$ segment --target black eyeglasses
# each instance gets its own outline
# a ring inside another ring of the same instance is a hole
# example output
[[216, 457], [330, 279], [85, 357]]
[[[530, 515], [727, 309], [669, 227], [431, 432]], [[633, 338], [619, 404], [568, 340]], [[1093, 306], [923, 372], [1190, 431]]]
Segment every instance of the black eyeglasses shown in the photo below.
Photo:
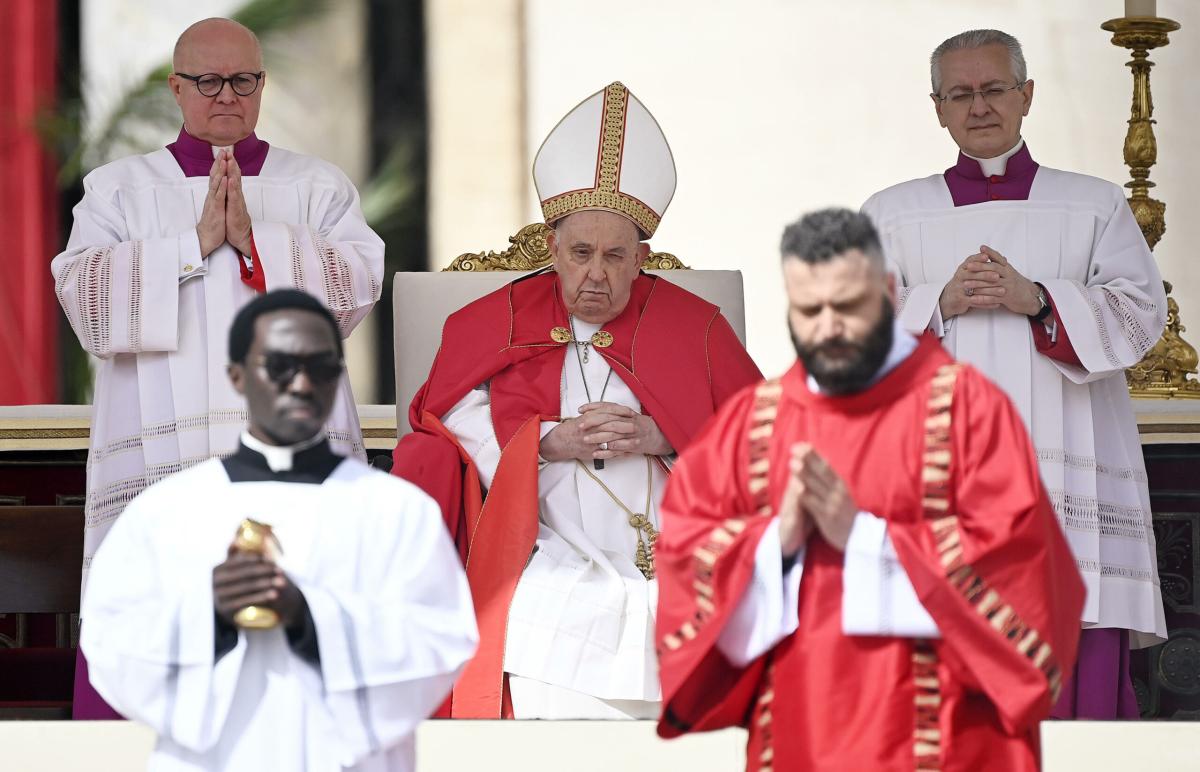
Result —
[[234, 93], [240, 96], [250, 96], [256, 91], [265, 72], [261, 71], [257, 73], [236, 73], [228, 77], [223, 77], [214, 73], [210, 73], [199, 75], [191, 75], [175, 71], [176, 76], [192, 81], [203, 96], [210, 97], [216, 97], [224, 87], [225, 83], [229, 84]]
[[276, 352], [271, 352], [264, 355], [261, 364], [270, 380], [280, 386], [288, 386], [302, 369], [314, 383], [327, 384], [334, 381], [342, 374], [343, 362], [332, 354], [324, 353], [307, 356], [301, 356]]

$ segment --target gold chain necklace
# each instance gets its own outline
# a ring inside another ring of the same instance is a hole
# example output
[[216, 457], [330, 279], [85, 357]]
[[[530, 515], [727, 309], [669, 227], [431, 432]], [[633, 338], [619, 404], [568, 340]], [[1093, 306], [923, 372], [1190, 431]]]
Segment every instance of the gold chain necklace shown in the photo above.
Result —
[[635, 513], [618, 498], [609, 487], [581, 462], [576, 460], [578, 465], [612, 500], [616, 505], [628, 515], [628, 524], [635, 529], [638, 540], [635, 556], [635, 565], [648, 581], [655, 576], [653, 549], [659, 535], [649, 518], [651, 508], [653, 475], [652, 462], [650, 456], [645, 456], [647, 469], [647, 494], [644, 512]]
[[[586, 395], [590, 404], [592, 400], [586, 374], [583, 367], [584, 363], [588, 362], [588, 349], [591, 341], [587, 342], [578, 341], [577, 337], [574, 332], [573, 315], [570, 319], [572, 342], [576, 342], [576, 357]], [[611, 366], [602, 387], [598, 401], [602, 402], [608, 387], [612, 374]], [[580, 347], [584, 348], [582, 357], [579, 352]]]

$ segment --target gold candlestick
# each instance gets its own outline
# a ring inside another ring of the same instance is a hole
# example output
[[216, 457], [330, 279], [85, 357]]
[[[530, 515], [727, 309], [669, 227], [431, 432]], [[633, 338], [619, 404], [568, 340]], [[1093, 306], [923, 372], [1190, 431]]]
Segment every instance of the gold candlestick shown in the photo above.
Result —
[[[1132, 50], [1132, 58], [1127, 64], [1133, 75], [1134, 85], [1130, 119], [1124, 146], [1124, 162], [1129, 166], [1132, 180], [1124, 185], [1132, 190], [1129, 204], [1149, 246], [1153, 251], [1165, 231], [1165, 203], [1150, 196], [1148, 190], [1156, 185], [1149, 180], [1150, 169], [1157, 162], [1157, 144], [1153, 129], [1153, 105], [1150, 86], [1150, 70], [1154, 63], [1148, 59], [1149, 50], [1169, 44], [1169, 34], [1181, 27], [1173, 20], [1150, 17], [1124, 17], [1104, 22], [1100, 28], [1113, 33], [1111, 41], [1114, 45]], [[1128, 385], [1131, 395], [1137, 398], [1200, 398], [1200, 383], [1187, 377], [1197, 372], [1197, 351], [1180, 336], [1186, 328], [1181, 324], [1178, 304], [1170, 295], [1173, 286], [1168, 282], [1163, 282], [1167, 292], [1167, 324], [1162, 337], [1140, 362], [1126, 371]]]

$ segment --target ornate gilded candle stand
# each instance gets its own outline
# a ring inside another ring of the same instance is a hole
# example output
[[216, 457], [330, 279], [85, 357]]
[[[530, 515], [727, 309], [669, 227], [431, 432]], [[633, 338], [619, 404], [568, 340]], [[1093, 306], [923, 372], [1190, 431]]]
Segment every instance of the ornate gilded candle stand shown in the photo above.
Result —
[[[1129, 390], [1135, 405], [1149, 487], [1158, 569], [1168, 635], [1166, 643], [1131, 651], [1130, 668], [1142, 718], [1200, 720], [1200, 475], [1200, 411], [1193, 409], [1200, 405], [1200, 385], [1192, 378], [1197, 372], [1197, 351], [1180, 336], [1184, 329], [1177, 302], [1170, 296], [1171, 284], [1164, 281], [1167, 292], [1167, 326], [1161, 338], [1140, 363], [1126, 371]], [[1150, 248], [1155, 249], [1165, 230], [1165, 203], [1150, 196], [1150, 170], [1157, 160], [1150, 78], [1149, 50], [1169, 44], [1169, 34], [1181, 28], [1176, 21], [1153, 17], [1128, 17], [1106, 21], [1101, 28], [1112, 33], [1111, 43], [1130, 50], [1133, 56], [1127, 64], [1133, 75], [1133, 97], [1123, 157], [1131, 172], [1129, 204]]]
[[[1170, 32], [1180, 29], [1178, 22], [1158, 17], [1124, 17], [1105, 22], [1100, 27], [1113, 33], [1111, 41], [1114, 45], [1132, 50], [1132, 58], [1127, 64], [1133, 75], [1134, 84], [1131, 111], [1124, 147], [1124, 159], [1130, 170], [1132, 179], [1124, 185], [1132, 191], [1128, 202], [1152, 251], [1165, 232], [1165, 203], [1150, 196], [1148, 190], [1156, 185], [1149, 180], [1150, 170], [1157, 160], [1157, 144], [1153, 129], [1153, 103], [1150, 86], [1150, 70], [1154, 63], [1147, 58], [1151, 49], [1168, 45]], [[1172, 288], [1169, 282], [1165, 282], [1168, 298], [1168, 314], [1167, 325], [1162, 337], [1141, 362], [1127, 370], [1127, 381], [1131, 395], [1138, 398], [1200, 398], [1200, 383], [1188, 377], [1197, 373], [1197, 351], [1180, 336], [1186, 329], [1181, 322], [1178, 304], [1170, 295]]]

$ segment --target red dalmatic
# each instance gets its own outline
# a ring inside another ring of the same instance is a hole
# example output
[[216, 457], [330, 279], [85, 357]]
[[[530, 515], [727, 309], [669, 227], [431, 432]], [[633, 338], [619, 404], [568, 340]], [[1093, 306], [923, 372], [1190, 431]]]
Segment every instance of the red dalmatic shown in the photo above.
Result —
[[[655, 550], [660, 587], [658, 634], [665, 705], [659, 732], [665, 737], [737, 724], [750, 728], [749, 769], [1016, 770], [1037, 768], [1037, 722], [1046, 717], [1075, 656], [1084, 589], [1038, 474], [1037, 463], [1019, 415], [1000, 391], [970, 367], [958, 365], [927, 335], [908, 359], [871, 388], [850, 396], [826, 397], [810, 392], [802, 365], [729, 401], [678, 462], [664, 498], [662, 535]], [[941, 639], [844, 635], [841, 622], [843, 555], [814, 533], [808, 543], [800, 588], [799, 629], [743, 670], [732, 667], [715, 644], [752, 575], [755, 549], [783, 494], [791, 445], [811, 442], [846, 482], [860, 508], [888, 521], [888, 534], [920, 600], [939, 628]]]
[[[540, 273], [518, 280], [468, 305], [449, 318], [427, 382], [415, 397], [409, 412], [413, 430], [395, 448], [393, 473], [415, 483], [438, 500], [465, 564], [480, 630], [481, 647], [452, 692], [452, 717], [499, 718], [503, 715], [504, 690], [503, 657], [507, 616], [516, 585], [535, 543], [538, 526], [538, 454], [541, 420], [559, 420], [562, 371], [567, 344], [551, 338], [553, 328], [570, 328], [556, 273]], [[762, 377], [717, 307], [663, 279], [642, 274], [635, 280], [626, 309], [603, 327], [613, 336], [612, 346], [596, 349], [630, 388], [676, 450], [681, 451], [726, 398]], [[473, 461], [440, 420], [472, 388], [489, 381], [490, 408], [497, 439], [503, 450], [485, 502]]]

